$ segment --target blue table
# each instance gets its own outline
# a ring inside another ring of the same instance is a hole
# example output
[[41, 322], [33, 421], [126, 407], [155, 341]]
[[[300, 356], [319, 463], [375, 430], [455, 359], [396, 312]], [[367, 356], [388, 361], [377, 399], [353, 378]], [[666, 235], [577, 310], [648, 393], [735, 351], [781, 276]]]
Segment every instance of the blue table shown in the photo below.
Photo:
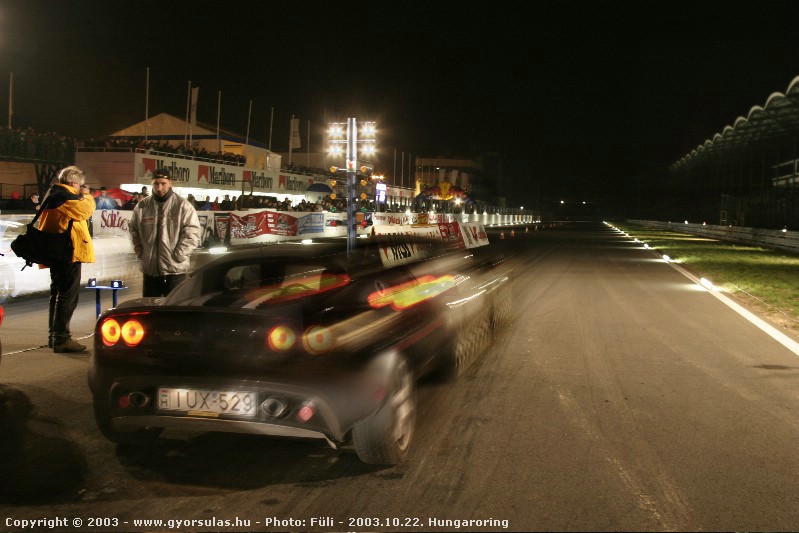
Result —
[[88, 285], [84, 288], [96, 290], [96, 314], [98, 318], [102, 314], [101, 309], [101, 291], [106, 290], [112, 290], [112, 303], [113, 307], [116, 307], [118, 302], [118, 291], [129, 288], [120, 282], [112, 282], [112, 285], [96, 285], [93, 278], [91, 278]]

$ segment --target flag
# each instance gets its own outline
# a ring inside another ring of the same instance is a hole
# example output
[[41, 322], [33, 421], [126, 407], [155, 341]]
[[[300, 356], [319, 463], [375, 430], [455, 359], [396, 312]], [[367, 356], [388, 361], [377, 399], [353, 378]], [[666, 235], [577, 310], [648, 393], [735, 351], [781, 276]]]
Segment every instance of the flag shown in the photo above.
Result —
[[301, 141], [299, 131], [299, 119], [291, 117], [291, 123], [290, 149], [297, 149], [301, 148]]
[[191, 117], [190, 122], [192, 125], [196, 125], [196, 116], [199, 87], [195, 87], [191, 89], [191, 94], [190, 115]]

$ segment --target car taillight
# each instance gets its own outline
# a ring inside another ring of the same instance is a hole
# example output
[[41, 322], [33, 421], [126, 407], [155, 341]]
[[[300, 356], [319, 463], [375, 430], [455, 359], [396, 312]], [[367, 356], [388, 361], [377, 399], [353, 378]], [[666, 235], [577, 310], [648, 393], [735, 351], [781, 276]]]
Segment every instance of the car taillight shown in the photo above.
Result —
[[320, 354], [330, 349], [333, 343], [332, 333], [327, 328], [317, 325], [307, 328], [305, 331], [302, 338], [302, 344], [306, 351], [312, 354]]
[[271, 328], [267, 336], [267, 341], [269, 346], [272, 350], [282, 352], [290, 349], [296, 344], [296, 335], [292, 328], [286, 325], [277, 325]]
[[108, 346], [112, 346], [117, 343], [121, 335], [120, 327], [118, 323], [114, 318], [104, 320], [101, 326], [101, 337], [104, 345]]
[[136, 320], [128, 320], [123, 325], [121, 329], [121, 336], [124, 342], [129, 346], [134, 346], [139, 344], [142, 340], [144, 336], [144, 329], [141, 323]]
[[100, 331], [103, 344], [107, 346], [115, 346], [121, 338], [127, 346], [136, 346], [141, 342], [145, 335], [145, 331], [143, 326], [138, 320], [132, 319], [128, 319], [120, 326], [119, 321], [114, 318], [106, 318], [101, 325]]

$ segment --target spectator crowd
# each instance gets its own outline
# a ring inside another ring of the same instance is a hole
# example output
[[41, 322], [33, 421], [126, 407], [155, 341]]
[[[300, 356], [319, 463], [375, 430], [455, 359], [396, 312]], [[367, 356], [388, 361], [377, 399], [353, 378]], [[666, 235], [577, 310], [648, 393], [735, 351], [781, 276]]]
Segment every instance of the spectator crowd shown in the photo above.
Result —
[[208, 152], [204, 147], [199, 149], [181, 144], [177, 146], [173, 146], [164, 141], [145, 141], [141, 139], [130, 139], [105, 137], [101, 139], [89, 139], [83, 144], [83, 149], [112, 150], [118, 149], [150, 151], [173, 155], [178, 155], [193, 158], [218, 161], [239, 165], [243, 165], [247, 162], [244, 156], [227, 152]]
[[22, 128], [0, 127], [0, 158], [16, 159], [39, 160], [51, 162], [73, 163], [75, 150], [78, 143], [76, 139], [53, 132], [37, 133], [32, 127]]

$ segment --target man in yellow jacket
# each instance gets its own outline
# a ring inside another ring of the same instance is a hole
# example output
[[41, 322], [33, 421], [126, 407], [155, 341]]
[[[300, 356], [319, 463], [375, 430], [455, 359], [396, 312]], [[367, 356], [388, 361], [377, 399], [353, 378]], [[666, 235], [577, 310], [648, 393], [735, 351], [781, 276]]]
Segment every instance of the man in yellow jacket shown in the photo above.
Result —
[[85, 181], [84, 173], [77, 166], [70, 166], [62, 169], [43, 202], [43, 208], [39, 223], [39, 229], [46, 232], [59, 233], [66, 231], [69, 225], [69, 220], [73, 220], [71, 235], [74, 250], [71, 263], [49, 265], [51, 278], [49, 309], [49, 345], [57, 353], [78, 353], [86, 351], [86, 347], [71, 338], [70, 322], [78, 303], [81, 275], [81, 264], [95, 262], [94, 249], [89, 230], [88, 222], [95, 209], [95, 202]]

